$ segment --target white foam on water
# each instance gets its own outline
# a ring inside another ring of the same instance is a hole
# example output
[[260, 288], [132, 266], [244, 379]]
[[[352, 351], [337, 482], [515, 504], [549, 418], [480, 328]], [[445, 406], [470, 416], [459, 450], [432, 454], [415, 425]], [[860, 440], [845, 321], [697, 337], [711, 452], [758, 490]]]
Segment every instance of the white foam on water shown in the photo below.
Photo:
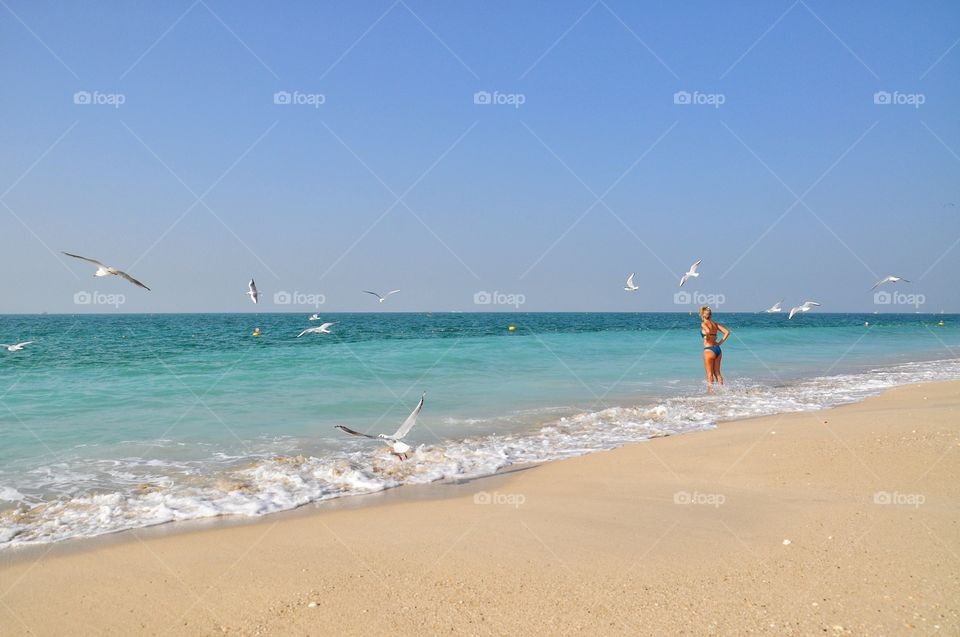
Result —
[[742, 380], [710, 394], [679, 396], [637, 406], [616, 406], [559, 417], [555, 409], [525, 412], [530, 421], [516, 430], [481, 436], [419, 445], [411, 459], [402, 463], [377, 445], [345, 439], [342, 450], [318, 455], [293, 455], [291, 438], [280, 439], [276, 451], [260, 449], [254, 454], [239, 456], [215, 451], [201, 461], [130, 457], [117, 460], [66, 461], [35, 468], [23, 475], [23, 484], [0, 486], [0, 502], [15, 503], [16, 508], [0, 511], [0, 547], [46, 543], [177, 521], [228, 515], [259, 516], [333, 498], [370, 493], [399, 486], [488, 475], [510, 465], [542, 462], [614, 448], [625, 444], [714, 427], [719, 421], [780, 413], [815, 410], [860, 400], [895, 385], [960, 378], [960, 359], [900, 365], [867, 373], [817, 377], [775, 387]]

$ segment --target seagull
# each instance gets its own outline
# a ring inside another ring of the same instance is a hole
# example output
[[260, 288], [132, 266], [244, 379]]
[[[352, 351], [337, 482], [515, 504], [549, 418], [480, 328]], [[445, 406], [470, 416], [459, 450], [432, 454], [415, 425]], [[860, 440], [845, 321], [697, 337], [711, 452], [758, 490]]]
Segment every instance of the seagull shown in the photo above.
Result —
[[635, 273], [631, 273], [628, 278], [626, 283], [626, 287], [624, 287], [624, 291], [632, 292], [636, 291], [640, 288], [634, 284]]
[[65, 252], [61, 252], [65, 255], [90, 262], [98, 266], [97, 270], [93, 275], [97, 277], [102, 277], [112, 275], [120, 276], [135, 285], [150, 291], [150, 288], [145, 285], [128, 274], [115, 268], [105, 265], [97, 260]]
[[318, 313], [314, 313], [314, 314], [310, 316], [308, 320], [310, 321], [314, 321], [321, 320], [321, 318], [319, 314]]
[[387, 441], [392, 453], [402, 460], [408, 459], [411, 446], [401, 441], [411, 430], [416, 423], [417, 418], [423, 406], [424, 403], [425, 391], [415, 408], [393, 435], [380, 434], [376, 436], [359, 432], [338, 424], [335, 428], [348, 434], [361, 437], [377, 440], [383, 440]]
[[820, 304], [816, 302], [812, 301], [805, 301], [802, 305], [791, 308], [788, 319], [792, 319], [797, 312], [807, 312], [814, 306], [820, 306]]
[[702, 260], [702, 258], [689, 267], [691, 268], [681, 277], [680, 284], [681, 288], [687, 280], [692, 277], [699, 277], [697, 270]]
[[401, 290], [393, 290], [388, 292], [382, 296], [376, 292], [364, 290], [362, 292], [373, 295], [377, 297], [380, 303], [384, 303], [387, 297], [391, 295], [399, 292]]
[[8, 344], [0, 344], [0, 347], [4, 347], [10, 352], [14, 352], [22, 350], [26, 345], [33, 343], [33, 341], [28, 341], [10, 345]]
[[872, 290], [884, 284], [889, 283], [905, 282], [909, 283], [910, 281], [904, 278], [898, 276], [890, 275], [885, 277], [876, 283], [871, 289]]
[[254, 304], [257, 304], [260, 294], [256, 286], [254, 279], [251, 278], [248, 284], [248, 290], [245, 294], [250, 297], [250, 298]]
[[783, 301], [781, 299], [772, 306], [764, 311], [764, 313], [778, 313], [783, 311], [781, 305]]
[[306, 334], [311, 333], [316, 333], [331, 334], [329, 327], [336, 323], [334, 322], [327, 322], [317, 327], [312, 328], [308, 328], [302, 331], [296, 338], [299, 338]]

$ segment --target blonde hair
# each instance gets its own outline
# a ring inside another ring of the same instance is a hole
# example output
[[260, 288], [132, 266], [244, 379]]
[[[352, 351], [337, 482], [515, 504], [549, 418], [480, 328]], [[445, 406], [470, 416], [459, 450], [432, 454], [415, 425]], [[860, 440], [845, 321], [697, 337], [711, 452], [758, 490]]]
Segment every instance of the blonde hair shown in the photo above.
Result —
[[709, 319], [712, 315], [712, 311], [710, 307], [705, 305], [699, 309], [699, 314], [702, 319]]

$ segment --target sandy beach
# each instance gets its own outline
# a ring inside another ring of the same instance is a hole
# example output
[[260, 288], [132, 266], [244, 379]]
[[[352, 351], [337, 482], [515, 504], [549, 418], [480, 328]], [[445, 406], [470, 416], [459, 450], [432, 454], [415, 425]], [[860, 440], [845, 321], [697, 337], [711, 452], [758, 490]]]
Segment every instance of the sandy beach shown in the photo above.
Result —
[[0, 569], [0, 630], [3, 634], [80, 635], [569, 634], [712, 634], [829, 635], [960, 634], [960, 382], [902, 386], [860, 403], [827, 410], [724, 423], [716, 430], [660, 439], [453, 486], [402, 489], [370, 506], [315, 506], [242, 524], [171, 533], [125, 532], [105, 541], [58, 543], [5, 562]]

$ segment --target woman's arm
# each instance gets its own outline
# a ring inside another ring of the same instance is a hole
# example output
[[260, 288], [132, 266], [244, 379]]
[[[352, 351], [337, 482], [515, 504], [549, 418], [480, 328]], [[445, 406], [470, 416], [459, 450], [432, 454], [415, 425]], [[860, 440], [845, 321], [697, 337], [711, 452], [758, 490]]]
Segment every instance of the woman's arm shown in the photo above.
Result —
[[723, 337], [718, 341], [718, 345], [723, 343], [729, 336], [731, 332], [723, 326], [717, 323], [718, 330], [723, 334]]

